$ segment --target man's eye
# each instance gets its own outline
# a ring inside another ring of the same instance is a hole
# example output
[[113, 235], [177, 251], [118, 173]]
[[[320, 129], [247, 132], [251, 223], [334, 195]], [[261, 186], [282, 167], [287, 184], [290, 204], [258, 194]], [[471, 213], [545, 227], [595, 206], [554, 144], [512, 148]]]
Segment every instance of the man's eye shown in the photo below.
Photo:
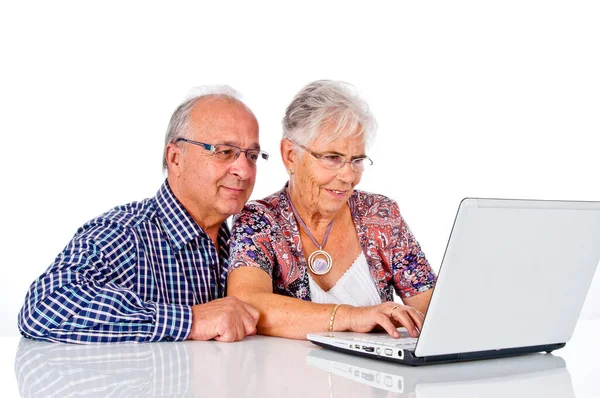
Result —
[[216, 155], [221, 156], [230, 156], [233, 152], [233, 150], [231, 149], [217, 149], [215, 152]]
[[247, 158], [251, 161], [256, 161], [258, 158], [258, 152], [246, 152]]

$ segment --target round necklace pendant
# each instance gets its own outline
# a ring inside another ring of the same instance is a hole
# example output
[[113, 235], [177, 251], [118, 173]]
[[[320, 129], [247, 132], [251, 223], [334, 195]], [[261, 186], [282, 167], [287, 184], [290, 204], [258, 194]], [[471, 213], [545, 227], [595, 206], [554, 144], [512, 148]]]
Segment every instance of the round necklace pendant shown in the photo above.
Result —
[[331, 270], [332, 266], [332, 257], [325, 251], [321, 250], [317, 250], [311, 254], [308, 259], [308, 265], [311, 272], [317, 275], [323, 275], [327, 273]]

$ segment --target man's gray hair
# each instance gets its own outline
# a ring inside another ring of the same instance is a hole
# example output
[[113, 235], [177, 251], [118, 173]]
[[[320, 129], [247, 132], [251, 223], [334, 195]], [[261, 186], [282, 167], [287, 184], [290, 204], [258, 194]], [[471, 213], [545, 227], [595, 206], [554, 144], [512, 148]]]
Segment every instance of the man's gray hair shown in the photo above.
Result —
[[214, 98], [219, 98], [232, 101], [241, 105], [250, 113], [253, 114], [251, 110], [244, 104], [239, 93], [228, 85], [206, 85], [193, 88], [189, 93], [186, 99], [177, 108], [172, 115], [167, 129], [163, 153], [163, 171], [167, 170], [166, 155], [165, 151], [168, 144], [174, 142], [179, 138], [189, 138], [189, 117], [194, 106], [198, 101], [209, 97]]
[[323, 131], [320, 127], [327, 126], [332, 128], [326, 130], [325, 142], [357, 136], [362, 137], [365, 145], [369, 145], [374, 138], [377, 125], [376, 121], [370, 111], [367, 103], [360, 96], [356, 88], [350, 84], [342, 81], [320, 80], [308, 84], [296, 95], [287, 109], [282, 121], [283, 127], [283, 137], [299, 144], [306, 146], [312, 144]]

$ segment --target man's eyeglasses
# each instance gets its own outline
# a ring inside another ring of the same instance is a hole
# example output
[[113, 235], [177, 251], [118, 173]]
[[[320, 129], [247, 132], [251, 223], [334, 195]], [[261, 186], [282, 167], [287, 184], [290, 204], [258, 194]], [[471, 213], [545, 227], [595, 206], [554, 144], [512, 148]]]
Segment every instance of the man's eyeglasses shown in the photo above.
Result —
[[329, 153], [321, 154], [314, 152], [308, 148], [304, 146], [297, 143], [293, 143], [295, 144], [310, 154], [314, 157], [321, 161], [324, 166], [330, 169], [341, 169], [346, 163], [350, 163], [351, 169], [355, 172], [364, 172], [365, 166], [369, 166], [373, 165], [373, 161], [367, 156], [358, 157], [348, 160], [343, 156], [339, 154]]
[[181, 141], [204, 147], [208, 151], [218, 160], [225, 162], [231, 162], [236, 160], [242, 152], [245, 154], [246, 158], [252, 165], [256, 165], [258, 159], [260, 158], [266, 161], [269, 157], [268, 153], [257, 149], [242, 149], [233, 145], [223, 144], [218, 144], [214, 145], [200, 142], [180, 137], [174, 142], [179, 142]]

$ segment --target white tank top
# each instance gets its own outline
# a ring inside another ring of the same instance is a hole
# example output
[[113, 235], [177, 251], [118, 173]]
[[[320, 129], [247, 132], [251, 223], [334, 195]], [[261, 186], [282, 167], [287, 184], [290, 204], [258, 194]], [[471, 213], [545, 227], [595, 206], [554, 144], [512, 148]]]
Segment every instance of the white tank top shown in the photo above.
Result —
[[326, 292], [315, 282], [309, 273], [309, 285], [311, 293], [311, 301], [316, 303], [329, 304], [347, 304], [355, 306], [367, 306], [381, 304], [381, 299], [376, 287], [363, 252], [361, 253], [351, 266], [340, 278], [332, 288]]

